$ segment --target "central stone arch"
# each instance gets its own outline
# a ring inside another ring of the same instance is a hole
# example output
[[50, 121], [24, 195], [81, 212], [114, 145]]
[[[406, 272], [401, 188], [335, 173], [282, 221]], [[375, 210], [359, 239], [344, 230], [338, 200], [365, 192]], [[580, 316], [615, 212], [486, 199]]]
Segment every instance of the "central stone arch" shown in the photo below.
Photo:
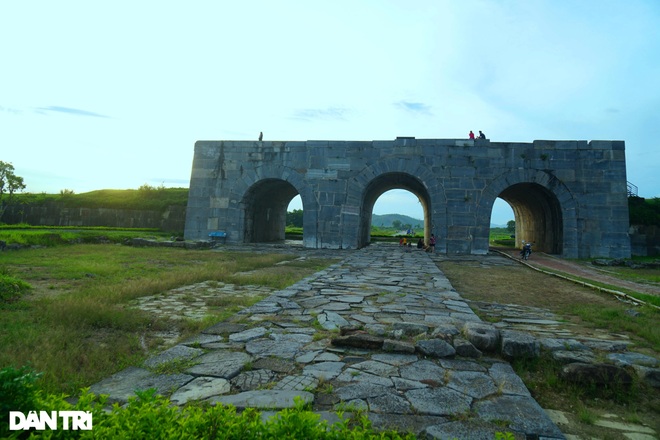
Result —
[[367, 245], [370, 241], [370, 234], [371, 228], [373, 207], [378, 198], [384, 193], [393, 189], [403, 189], [409, 191], [417, 196], [423, 208], [424, 216], [424, 233], [426, 242], [431, 233], [430, 217], [431, 207], [431, 198], [427, 190], [422, 181], [415, 177], [405, 173], [397, 172], [390, 172], [382, 174], [372, 180], [365, 188], [360, 216], [360, 225], [358, 241], [360, 247]]
[[[426, 244], [432, 233], [436, 235], [437, 239], [436, 250], [443, 253], [446, 249], [446, 203], [445, 190], [430, 168], [419, 157], [402, 159], [397, 157], [389, 157], [374, 163], [366, 167], [349, 182], [347, 189], [347, 205], [356, 207], [347, 211], [349, 215], [357, 216], [359, 220], [357, 224], [357, 248], [369, 245], [373, 206], [378, 198], [384, 193], [392, 189], [404, 189], [416, 195], [423, 207], [424, 213], [424, 235]], [[347, 225], [352, 220], [345, 217]]]

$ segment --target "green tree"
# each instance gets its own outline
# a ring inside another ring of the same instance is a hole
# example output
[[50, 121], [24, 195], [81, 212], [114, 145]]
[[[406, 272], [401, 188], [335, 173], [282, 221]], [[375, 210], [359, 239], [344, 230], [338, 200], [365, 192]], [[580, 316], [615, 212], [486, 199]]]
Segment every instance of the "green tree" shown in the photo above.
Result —
[[507, 222], [507, 231], [511, 233], [515, 232], [515, 220], [511, 220]]
[[302, 227], [303, 227], [303, 210], [299, 209], [297, 209], [286, 213], [286, 222], [287, 226]]
[[14, 193], [18, 191], [22, 191], [26, 186], [24, 183], [23, 178], [15, 175], [14, 170], [14, 166], [10, 163], [0, 161], [0, 219], [1, 219], [7, 207], [12, 203], [13, 199]]
[[400, 230], [402, 226], [402, 222], [399, 220], [393, 220], [392, 222], [392, 226], [395, 228]]

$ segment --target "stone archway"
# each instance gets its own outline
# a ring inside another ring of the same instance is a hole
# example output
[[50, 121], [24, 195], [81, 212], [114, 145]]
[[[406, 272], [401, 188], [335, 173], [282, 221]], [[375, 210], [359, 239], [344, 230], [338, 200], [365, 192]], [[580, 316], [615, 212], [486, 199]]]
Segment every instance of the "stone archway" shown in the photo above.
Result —
[[273, 179], [265, 179], [256, 183], [246, 192], [242, 203], [244, 207], [244, 242], [248, 243], [281, 241], [285, 239], [286, 213], [289, 202], [299, 193], [293, 185], [283, 180]]
[[532, 183], [521, 183], [510, 186], [498, 195], [511, 206], [514, 213], [516, 226], [515, 235], [516, 247], [521, 248], [524, 241], [534, 243], [535, 250], [553, 254], [562, 254], [563, 248], [563, 220], [561, 207], [556, 196], [547, 189], [538, 184]]
[[373, 208], [376, 201], [381, 195], [387, 191], [394, 189], [403, 189], [409, 191], [417, 196], [423, 208], [424, 214], [424, 232], [425, 240], [427, 243], [431, 233], [431, 198], [426, 188], [422, 182], [416, 178], [406, 173], [398, 172], [391, 172], [382, 174], [370, 181], [364, 190], [360, 215], [360, 225], [358, 239], [359, 248], [369, 243]]
[[[577, 203], [566, 185], [550, 173], [537, 170], [516, 170], [515, 172], [501, 175], [492, 181], [485, 191], [482, 199], [479, 204], [480, 218], [490, 219], [490, 212], [497, 197], [505, 200], [511, 207], [514, 213], [516, 225], [516, 247], [521, 248], [523, 240], [533, 242], [535, 250], [576, 259], [578, 250], [577, 241]], [[484, 234], [483, 241], [486, 246], [488, 234]]]

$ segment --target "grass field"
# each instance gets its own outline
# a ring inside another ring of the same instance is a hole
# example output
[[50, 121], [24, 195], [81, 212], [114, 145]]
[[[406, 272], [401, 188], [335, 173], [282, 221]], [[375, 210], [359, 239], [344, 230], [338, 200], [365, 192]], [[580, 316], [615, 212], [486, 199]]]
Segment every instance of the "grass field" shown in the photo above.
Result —
[[0, 252], [0, 277], [22, 280], [33, 287], [24, 294], [0, 303], [0, 367], [29, 365], [37, 371], [43, 372], [42, 384], [47, 391], [72, 393], [129, 365], [138, 365], [159, 342], [156, 332], [174, 329], [182, 335], [190, 334], [221, 320], [248, 304], [225, 303], [204, 321], [176, 321], [156, 317], [127, 306], [130, 301], [139, 297], [163, 292], [169, 289], [210, 280], [236, 284], [266, 285], [276, 289], [282, 288], [328, 265], [331, 261], [310, 259], [303, 261], [295, 261], [270, 271], [276, 263], [294, 259], [293, 255], [241, 253], [231, 254], [209, 250], [187, 250], [176, 248], [138, 248], [113, 244], [78, 244]]

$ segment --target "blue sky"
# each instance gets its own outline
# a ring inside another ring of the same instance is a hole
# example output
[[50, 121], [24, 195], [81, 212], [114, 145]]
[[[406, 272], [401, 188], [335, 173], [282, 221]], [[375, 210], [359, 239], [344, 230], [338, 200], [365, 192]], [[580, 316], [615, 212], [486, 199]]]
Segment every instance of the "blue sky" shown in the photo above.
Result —
[[[142, 185], [188, 187], [194, 142], [201, 139], [256, 139], [261, 130], [265, 140], [297, 140], [320, 139], [367, 140], [412, 136], [419, 138], [464, 138], [470, 130], [483, 130], [491, 140], [531, 142], [536, 139], [625, 140], [628, 180], [638, 186], [640, 197], [660, 197], [660, 149], [660, 0], [554, 0], [286, 1], [114, 1], [110, 2], [26, 0], [0, 3], [2, 54], [0, 106], [0, 161], [11, 162], [31, 193], [136, 188]], [[383, 195], [373, 211], [379, 214], [398, 212], [421, 218], [421, 209], [414, 197], [397, 191]], [[504, 201], [494, 210], [492, 222], [502, 224], [513, 217]]]

